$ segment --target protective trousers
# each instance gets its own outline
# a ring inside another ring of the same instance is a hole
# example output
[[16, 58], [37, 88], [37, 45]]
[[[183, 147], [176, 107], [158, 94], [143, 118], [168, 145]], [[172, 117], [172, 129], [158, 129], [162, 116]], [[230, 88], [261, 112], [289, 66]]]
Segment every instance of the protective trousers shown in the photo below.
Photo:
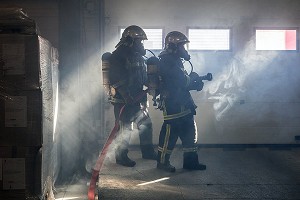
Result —
[[162, 126], [159, 139], [158, 154], [158, 163], [169, 163], [170, 156], [176, 144], [178, 138], [180, 138], [182, 142], [183, 152], [184, 152], [184, 156], [189, 154], [192, 153], [197, 155], [197, 132], [196, 125], [194, 121], [194, 115], [190, 114], [183, 117], [175, 119], [167, 120], [165, 120]]
[[[146, 109], [141, 109], [140, 104], [130, 105], [126, 105], [120, 116], [119, 117], [120, 111], [124, 104], [115, 104], [114, 107], [115, 120], [119, 120], [120, 126], [119, 132], [116, 141], [116, 155], [122, 154], [124, 152], [128, 152], [128, 148], [131, 136], [134, 129], [134, 125], [136, 125], [137, 130], [139, 134], [140, 144], [141, 149], [143, 158], [148, 159], [149, 155], [151, 157], [154, 152], [152, 140], [153, 129], [152, 126], [152, 122]], [[156, 154], [155, 157], [156, 160]]]

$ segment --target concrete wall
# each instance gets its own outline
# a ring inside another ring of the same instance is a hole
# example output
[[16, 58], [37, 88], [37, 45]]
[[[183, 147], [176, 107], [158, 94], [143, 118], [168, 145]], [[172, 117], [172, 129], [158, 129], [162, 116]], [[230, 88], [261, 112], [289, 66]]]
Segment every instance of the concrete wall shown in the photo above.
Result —
[[[214, 81], [206, 83], [202, 92], [193, 92], [194, 99], [198, 106], [196, 120], [198, 125], [199, 139], [199, 144], [278, 144], [295, 143], [294, 136], [300, 134], [300, 91], [298, 87], [300, 80], [300, 59], [299, 52], [261, 51], [255, 51], [255, 27], [300, 27], [300, 1], [296, 0], [190, 0], [183, 1], [177, 0], [129, 0], [125, 1], [117, 0], [105, 0], [105, 51], [114, 51], [114, 46], [119, 40], [119, 29], [132, 24], [139, 25], [144, 28], [153, 27], [163, 28], [165, 34], [170, 31], [177, 30], [187, 34], [187, 27], [216, 28], [232, 28], [232, 51], [227, 52], [221, 51], [190, 51], [195, 72], [203, 75], [210, 71], [214, 76]], [[150, 107], [152, 119], [154, 124], [154, 142], [157, 143], [159, 131], [162, 121], [162, 113]], [[113, 123], [111, 115], [106, 122], [110, 125], [109, 120]], [[132, 143], [138, 143], [135, 138]]]

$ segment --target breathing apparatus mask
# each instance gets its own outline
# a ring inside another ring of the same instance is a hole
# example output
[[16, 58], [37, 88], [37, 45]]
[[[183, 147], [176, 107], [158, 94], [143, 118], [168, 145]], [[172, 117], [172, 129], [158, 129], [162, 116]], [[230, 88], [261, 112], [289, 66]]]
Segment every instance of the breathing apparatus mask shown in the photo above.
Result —
[[190, 59], [190, 56], [186, 50], [184, 46], [185, 44], [189, 43], [189, 41], [187, 37], [182, 33], [177, 31], [173, 31], [169, 33], [168, 33], [165, 39], [165, 47], [164, 47], [168, 52], [173, 53], [177, 55], [187, 61], [191, 60]]
[[136, 53], [138, 53], [142, 56], [146, 55], [146, 51], [144, 47], [143, 40], [139, 39], [135, 39], [133, 42], [132, 47], [132, 51]]
[[178, 56], [182, 58], [186, 61], [189, 61], [191, 57], [190, 56], [188, 52], [184, 47], [184, 44], [181, 44], [177, 45], [177, 52]]

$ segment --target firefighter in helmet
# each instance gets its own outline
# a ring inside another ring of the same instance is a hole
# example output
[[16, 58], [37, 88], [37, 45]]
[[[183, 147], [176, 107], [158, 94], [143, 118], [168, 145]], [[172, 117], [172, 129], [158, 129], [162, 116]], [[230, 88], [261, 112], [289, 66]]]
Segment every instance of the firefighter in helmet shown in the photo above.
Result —
[[200, 164], [198, 160], [197, 145], [197, 131], [196, 124], [194, 120], [194, 116], [196, 113], [196, 107], [189, 90], [195, 90], [200, 91], [203, 87], [203, 81], [198, 79], [198, 73], [192, 72], [189, 76], [183, 66], [182, 60], [189, 61], [190, 57], [184, 46], [189, 42], [188, 38], [182, 33], [177, 31], [173, 31], [168, 33], [165, 39], [165, 45], [164, 49], [159, 56], [160, 61], [159, 62], [160, 75], [162, 79], [162, 83], [160, 91], [160, 97], [162, 101], [162, 106], [164, 121], [160, 132], [159, 139], [157, 164], [157, 168], [169, 172], [175, 172], [175, 167], [171, 165], [169, 160], [178, 138], [181, 138], [183, 149], [183, 168], [190, 170], [205, 170], [207, 165]]
[[131, 133], [133, 129], [134, 124], [139, 132], [140, 146], [142, 154], [142, 158], [156, 160], [157, 158], [157, 154], [154, 150], [152, 140], [152, 123], [147, 110], [147, 95], [143, 90], [143, 86], [146, 84], [147, 80], [146, 68], [143, 56], [146, 54], [143, 44], [143, 40], [147, 40], [147, 37], [143, 29], [135, 25], [131, 25], [125, 29], [119, 42], [110, 57], [110, 70], [109, 77], [111, 85], [110, 100], [114, 107], [115, 120], [119, 121], [120, 126], [119, 133], [116, 139], [116, 144], [115, 153], [116, 163], [128, 167], [132, 167], [137, 163], [128, 157], [128, 149]]

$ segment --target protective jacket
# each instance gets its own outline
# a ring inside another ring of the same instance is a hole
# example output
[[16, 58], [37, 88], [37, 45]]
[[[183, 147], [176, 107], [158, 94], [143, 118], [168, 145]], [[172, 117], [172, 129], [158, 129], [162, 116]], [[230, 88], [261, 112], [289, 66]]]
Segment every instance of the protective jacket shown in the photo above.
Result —
[[[122, 45], [115, 50], [110, 58], [110, 65], [111, 65], [109, 78], [112, 87], [115, 91], [115, 94], [112, 96], [111, 101], [113, 103], [125, 103], [127, 95], [133, 98], [133, 99], [142, 94], [143, 90], [143, 85], [145, 85], [147, 81], [147, 76], [145, 63], [143, 58], [140, 54], [133, 52], [129, 47]], [[140, 98], [140, 101], [135, 103], [139, 104], [141, 102], [146, 101], [146, 93], [144, 98]]]
[[160, 74], [162, 81], [160, 90], [161, 90], [162, 109], [164, 113], [164, 120], [168, 120], [180, 118], [190, 114], [195, 115], [196, 113], [195, 109], [197, 107], [194, 102], [192, 98], [188, 88], [190, 83], [190, 78], [185, 70], [180, 57], [175, 54], [170, 54], [164, 51], [159, 55], [160, 60], [159, 65]]

